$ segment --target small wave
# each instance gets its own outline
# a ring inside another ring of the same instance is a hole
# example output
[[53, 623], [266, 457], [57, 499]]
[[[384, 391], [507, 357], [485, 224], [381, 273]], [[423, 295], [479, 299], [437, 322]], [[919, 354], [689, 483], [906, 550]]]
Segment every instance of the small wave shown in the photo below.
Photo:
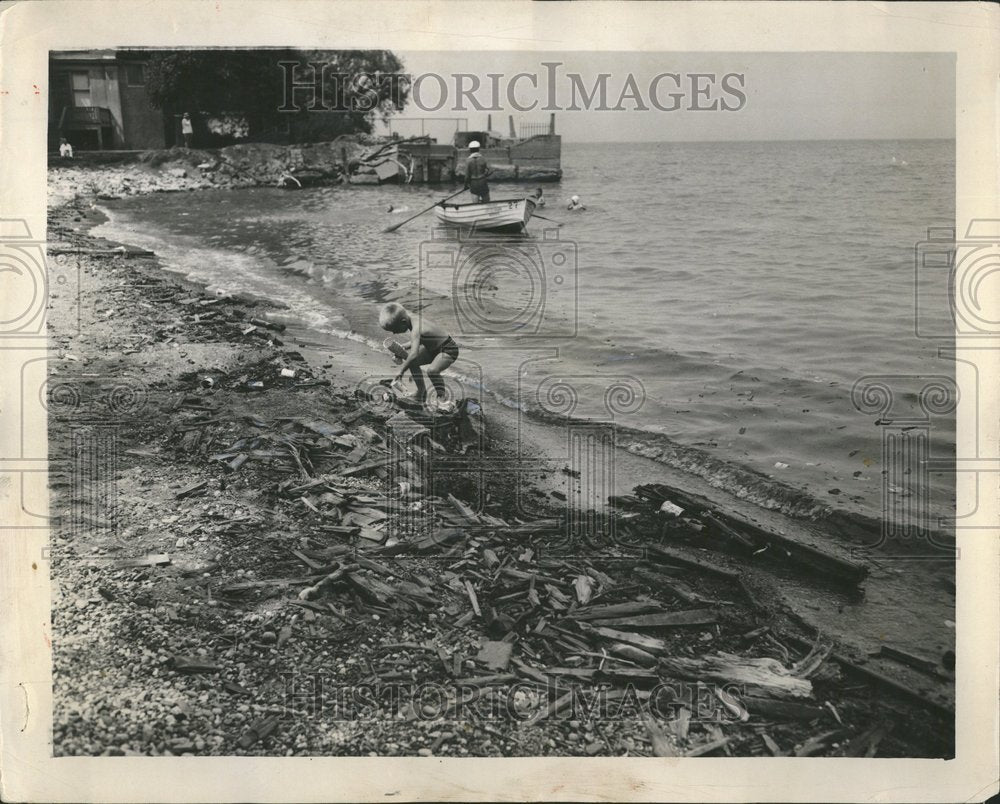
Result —
[[[335, 311], [303, 293], [294, 292], [285, 282], [280, 281], [280, 274], [271, 270], [260, 270], [261, 264], [270, 261], [259, 255], [242, 254], [223, 249], [200, 246], [191, 238], [174, 235], [161, 235], [147, 226], [141, 231], [134, 228], [112, 210], [100, 208], [108, 220], [93, 230], [93, 235], [150, 249], [156, 253], [164, 270], [181, 275], [184, 279], [205, 287], [207, 291], [219, 297], [245, 298], [266, 303], [285, 310], [294, 310], [294, 320], [304, 326], [319, 331], [327, 331], [338, 317]], [[315, 272], [315, 265], [310, 270]]]
[[[701, 478], [714, 487], [766, 509], [778, 511], [788, 516], [813, 520], [829, 515], [832, 509], [825, 503], [808, 494], [740, 465], [719, 459], [696, 447], [679, 444], [663, 433], [652, 433], [634, 428], [616, 426], [617, 446], [633, 454], [650, 459]], [[535, 407], [524, 407], [524, 412], [533, 419], [550, 424], [587, 420], [582, 418], [556, 415]]]

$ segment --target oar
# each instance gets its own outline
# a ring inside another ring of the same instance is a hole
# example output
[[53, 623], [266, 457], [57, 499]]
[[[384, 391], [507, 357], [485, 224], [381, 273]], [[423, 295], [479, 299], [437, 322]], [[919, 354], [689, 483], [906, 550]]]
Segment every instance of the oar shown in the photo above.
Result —
[[559, 226], [565, 225], [561, 222], [559, 222], [541, 215], [535, 214], [537, 213], [532, 213], [532, 217], [538, 218], [546, 221], [555, 223], [558, 227]]
[[405, 220], [397, 224], [391, 226], [384, 229], [382, 233], [389, 233], [398, 229], [407, 223], [419, 217], [439, 205], [466, 191], [464, 188], [447, 197]]

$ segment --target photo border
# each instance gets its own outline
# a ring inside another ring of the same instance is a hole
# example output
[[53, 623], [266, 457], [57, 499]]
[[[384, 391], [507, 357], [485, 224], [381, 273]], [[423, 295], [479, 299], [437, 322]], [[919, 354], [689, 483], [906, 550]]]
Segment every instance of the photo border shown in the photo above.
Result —
[[[18, 524], [2, 528], [0, 583], [10, 615], [0, 621], [0, 793], [5, 800], [192, 801], [551, 800], [825, 801], [829, 800], [936, 801], [982, 800], [997, 790], [998, 554], [998, 472], [988, 467], [958, 485], [958, 511], [979, 500], [972, 529], [955, 534], [962, 555], [957, 570], [956, 747], [955, 760], [716, 758], [447, 759], [403, 758], [51, 758], [50, 588], [46, 562], [38, 561], [49, 540], [46, 530], [21, 529], [20, 501], [0, 496], [0, 522]], [[24, 219], [33, 234], [45, 232], [48, 52], [52, 50], [110, 47], [298, 46], [408, 50], [639, 50], [685, 52], [810, 51], [873, 52], [951, 52], [957, 54], [956, 231], [965, 232], [971, 219], [1000, 218], [997, 197], [997, 37], [1000, 6], [987, 3], [852, 3], [802, 2], [596, 3], [312, 2], [256, 2], [167, 0], [155, 3], [56, 2], [4, 4], [0, 27], [0, 217]], [[978, 389], [969, 389], [957, 410], [957, 456], [981, 458], [981, 444], [994, 450], [999, 440], [996, 399], [981, 400], [978, 412], [966, 404]], [[45, 350], [44, 335], [5, 340], [0, 346], [0, 377], [17, 377], [19, 367]], [[995, 339], [966, 345], [958, 338], [955, 356], [974, 365], [980, 377], [1000, 377], [1000, 346]], [[41, 405], [24, 411], [30, 455], [47, 455], [46, 415]], [[0, 430], [0, 455], [18, 454], [20, 434], [5, 424]], [[18, 389], [8, 382], [0, 390], [0, 418]], [[47, 494], [40, 491], [33, 508], [47, 510]], [[957, 371], [960, 386], [969, 372]], [[0, 299], [11, 310], [17, 301]]]

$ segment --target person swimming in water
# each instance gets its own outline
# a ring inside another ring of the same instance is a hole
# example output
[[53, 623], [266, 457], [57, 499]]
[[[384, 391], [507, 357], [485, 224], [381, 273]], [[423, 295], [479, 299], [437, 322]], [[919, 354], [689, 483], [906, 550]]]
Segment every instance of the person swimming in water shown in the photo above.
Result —
[[578, 195], [573, 195], [568, 205], [567, 206], [567, 210], [572, 211], [581, 211], [586, 210], [585, 204], [583, 205]]

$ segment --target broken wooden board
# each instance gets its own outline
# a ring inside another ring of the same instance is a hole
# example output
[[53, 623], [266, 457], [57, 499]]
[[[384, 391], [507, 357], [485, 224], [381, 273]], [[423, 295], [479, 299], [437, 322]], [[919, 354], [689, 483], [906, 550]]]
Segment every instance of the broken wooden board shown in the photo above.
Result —
[[598, 671], [595, 669], [572, 667], [551, 666], [540, 669], [545, 675], [566, 676], [583, 679], [588, 681], [593, 679]]
[[471, 508], [448, 492], [447, 498], [453, 507], [458, 511], [462, 518], [470, 524], [475, 525], [479, 524], [479, 518]]
[[725, 737], [695, 747], [685, 753], [683, 756], [689, 758], [700, 756], [722, 748], [731, 741], [732, 737]]
[[665, 591], [690, 605], [725, 605], [717, 600], [703, 596], [697, 593], [682, 581], [658, 571], [637, 566], [634, 571], [635, 575], [655, 587], [659, 593]]
[[810, 721], [831, 715], [829, 710], [796, 702], [776, 700], [769, 698], [750, 696], [743, 696], [739, 699], [753, 717], [759, 716], [771, 720], [792, 721]]
[[711, 609], [696, 609], [687, 611], [665, 612], [608, 619], [594, 620], [594, 626], [613, 627], [625, 626], [635, 628], [651, 628], [697, 626], [708, 625], [716, 623], [718, 618], [716, 612]]
[[868, 567], [858, 562], [837, 556], [812, 546], [775, 533], [759, 530], [756, 542], [776, 547], [778, 551], [783, 551], [789, 560], [815, 572], [825, 578], [856, 586], [864, 581], [868, 574]]
[[176, 493], [174, 498], [180, 500], [195, 495], [206, 489], [208, 485], [208, 481], [201, 481]]
[[607, 667], [600, 671], [601, 675], [620, 683], [631, 684], [657, 684], [660, 680], [658, 673], [651, 669], [637, 668]]
[[665, 484], [648, 484], [636, 487], [636, 494], [658, 506], [668, 499], [679, 503], [688, 510], [696, 511], [698, 516], [739, 547], [741, 551], [756, 550], [771, 546], [775, 553], [828, 579], [854, 585], [860, 584], [868, 574], [867, 566], [798, 540], [777, 533], [737, 516], [717, 511], [708, 499], [686, 493]]
[[[829, 657], [843, 668], [844, 672], [853, 673], [869, 681], [891, 690], [919, 706], [928, 707], [947, 720], [952, 720], [955, 716], [954, 706], [943, 703], [920, 691], [895, 680], [876, 670], [857, 664], [838, 652], [832, 652]], [[792, 642], [804, 650], [812, 650], [812, 645], [799, 637], [789, 633], [781, 633], [782, 639]]]
[[741, 685], [749, 694], [777, 698], [806, 698], [812, 696], [812, 684], [807, 680], [796, 677], [776, 659], [743, 657], [720, 652], [700, 659], [661, 657], [661, 668], [666, 672], [688, 679], [713, 681], [723, 684]]
[[387, 533], [374, 528], [360, 527], [358, 535], [362, 538], [373, 542], [380, 543], [384, 542], [387, 537]]
[[579, 608], [568, 616], [576, 620], [583, 621], [605, 619], [658, 612], [662, 612], [664, 608], [663, 604], [653, 601], [636, 601], [624, 603], [595, 605]]
[[343, 435], [348, 431], [340, 424], [332, 424], [319, 419], [312, 420], [302, 419], [301, 418], [292, 420], [305, 429], [323, 436], [338, 444], [337, 437]]
[[300, 600], [307, 601], [320, 596], [327, 589], [334, 584], [344, 579], [347, 574], [358, 568], [358, 564], [349, 564], [338, 567], [325, 576], [317, 580], [315, 584], [300, 591], [298, 596]]
[[510, 567], [503, 567], [500, 571], [502, 575], [517, 580], [531, 583], [535, 581], [547, 583], [554, 585], [559, 585], [564, 583], [558, 579], [536, 572], [530, 572], [517, 569]]
[[413, 582], [404, 580], [396, 586], [397, 593], [427, 606], [433, 606], [439, 603], [437, 599], [427, 592], [427, 590]]
[[692, 557], [674, 549], [660, 545], [652, 545], [647, 548], [651, 560], [677, 564], [694, 569], [700, 570], [732, 581], [737, 581], [739, 577], [738, 573], [727, 569], [706, 560]]
[[666, 641], [649, 636], [603, 627], [594, 627], [589, 629], [605, 639], [627, 643], [657, 654], [667, 653], [670, 647]]
[[703, 511], [700, 516], [701, 520], [710, 524], [720, 533], [744, 550], [752, 552], [759, 547], [752, 539], [728, 526], [726, 523], [705, 511]]
[[656, 667], [657, 661], [656, 656], [634, 645], [620, 642], [612, 642], [609, 647], [608, 650], [616, 656], [627, 660], [646, 668]]
[[512, 654], [513, 646], [511, 642], [486, 640], [482, 642], [478, 653], [475, 659], [476, 662], [485, 665], [488, 669], [499, 670], [506, 670], [510, 662]]
[[553, 531], [562, 529], [563, 523], [561, 519], [552, 518], [548, 519], [542, 519], [520, 524], [511, 528], [510, 532], [514, 534], [521, 535], [545, 531]]
[[419, 540], [414, 544], [414, 548], [420, 552], [426, 552], [437, 548], [441, 548], [449, 545], [461, 538], [466, 532], [460, 528], [437, 528], [429, 535]]
[[482, 614], [475, 589], [469, 580], [465, 579], [463, 582], [468, 597], [472, 606], [475, 616], [480, 617], [483, 615]]
[[933, 661], [927, 658], [915, 655], [893, 647], [888, 645], [881, 645], [879, 655], [885, 657], [889, 658], [911, 667], [932, 675], [941, 675], [941, 668], [938, 662]]
[[388, 514], [373, 508], [353, 508], [343, 517], [342, 522], [346, 525], [353, 525], [363, 527], [368, 527], [384, 521], [388, 518]]
[[345, 575], [346, 580], [350, 583], [358, 590], [377, 602], [383, 604], [389, 603], [396, 598], [395, 589], [391, 586], [373, 578], [369, 578], [353, 573], [349, 573]]
[[529, 666], [517, 658], [513, 658], [512, 662], [517, 669], [519, 673], [535, 681], [545, 685], [549, 683], [548, 677], [536, 668]]
[[385, 467], [387, 463], [387, 456], [382, 456], [356, 465], [348, 469], [342, 471], [341, 474], [344, 477], [354, 476], [380, 467]]

